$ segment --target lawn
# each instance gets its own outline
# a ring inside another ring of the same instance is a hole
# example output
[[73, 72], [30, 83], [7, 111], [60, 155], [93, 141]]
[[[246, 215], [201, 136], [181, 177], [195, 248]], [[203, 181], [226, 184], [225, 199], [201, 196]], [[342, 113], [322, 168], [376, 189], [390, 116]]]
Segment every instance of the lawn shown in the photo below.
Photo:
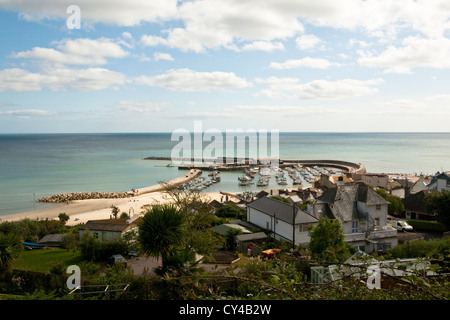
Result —
[[78, 252], [68, 251], [64, 249], [54, 248], [49, 249], [42, 249], [28, 250], [22, 251], [18, 259], [14, 263], [13, 267], [14, 269], [44, 272], [49, 272], [55, 265], [62, 264], [67, 266], [79, 264], [82, 260], [81, 254]]

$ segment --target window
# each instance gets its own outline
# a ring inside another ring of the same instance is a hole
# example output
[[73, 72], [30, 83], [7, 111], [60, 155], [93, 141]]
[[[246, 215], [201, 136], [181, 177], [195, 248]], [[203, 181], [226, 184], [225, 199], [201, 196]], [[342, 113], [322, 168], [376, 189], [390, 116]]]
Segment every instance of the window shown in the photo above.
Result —
[[299, 232], [308, 232], [309, 224], [300, 224], [299, 227]]
[[379, 204], [376, 205], [376, 210], [379, 211], [381, 210], [381, 205]]
[[380, 226], [380, 218], [375, 218], [374, 221], [374, 227], [377, 228]]
[[352, 221], [352, 233], [358, 233], [358, 221]]

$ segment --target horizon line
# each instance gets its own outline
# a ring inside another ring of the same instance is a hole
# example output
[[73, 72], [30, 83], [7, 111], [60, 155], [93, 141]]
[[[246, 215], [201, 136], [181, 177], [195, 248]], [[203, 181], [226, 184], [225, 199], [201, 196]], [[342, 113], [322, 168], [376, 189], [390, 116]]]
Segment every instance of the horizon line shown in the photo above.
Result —
[[[131, 132], [126, 131], [122, 132], [0, 132], [0, 135], [25, 135], [29, 134], [33, 135], [46, 134], [110, 134], [172, 134], [174, 131], [147, 131]], [[331, 134], [336, 133], [378, 133], [401, 134], [406, 134], [404, 133], [412, 134], [416, 133], [417, 134], [446, 134], [450, 133], [450, 131], [277, 131], [281, 134], [288, 133], [327, 133]], [[256, 132], [263, 129], [255, 129]], [[218, 130], [224, 132], [222, 133], [226, 133], [225, 130]], [[241, 130], [240, 128], [233, 130]], [[270, 130], [276, 130], [275, 128]], [[188, 132], [194, 132], [193, 130]], [[203, 134], [206, 131], [202, 131]], [[268, 134], [271, 131], [267, 131]], [[249, 129], [242, 129], [247, 130]]]

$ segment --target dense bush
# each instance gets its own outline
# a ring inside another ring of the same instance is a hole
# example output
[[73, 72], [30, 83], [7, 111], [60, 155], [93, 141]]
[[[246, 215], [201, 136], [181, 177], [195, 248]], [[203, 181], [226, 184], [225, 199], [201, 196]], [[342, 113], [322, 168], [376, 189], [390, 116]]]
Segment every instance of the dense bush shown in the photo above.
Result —
[[408, 224], [409, 224], [413, 227], [415, 231], [439, 232], [443, 232], [447, 231], [447, 229], [445, 225], [439, 222], [435, 221], [430, 221], [422, 220], [410, 219], [412, 220], [408, 220]]
[[65, 228], [60, 221], [56, 220], [40, 220], [22, 219], [18, 221], [7, 221], [0, 223], [0, 232], [7, 233], [15, 233], [19, 235], [24, 241], [32, 242], [36, 242], [44, 236], [49, 234], [58, 233], [65, 233]]
[[227, 218], [240, 218], [242, 214], [241, 209], [235, 205], [233, 204], [226, 204], [217, 210], [216, 214], [218, 217]]
[[101, 242], [96, 238], [88, 233], [85, 233], [81, 239], [79, 246], [82, 255], [84, 260], [93, 261], [100, 261], [107, 262], [108, 258], [115, 254], [120, 254], [126, 256], [128, 251], [128, 247], [126, 242], [121, 240]]
[[395, 258], [424, 258], [429, 257], [437, 259], [440, 258], [445, 257], [450, 255], [450, 237], [445, 237], [437, 239], [425, 241], [427, 240], [422, 240], [408, 241], [398, 245], [393, 248], [389, 251], [390, 255]]

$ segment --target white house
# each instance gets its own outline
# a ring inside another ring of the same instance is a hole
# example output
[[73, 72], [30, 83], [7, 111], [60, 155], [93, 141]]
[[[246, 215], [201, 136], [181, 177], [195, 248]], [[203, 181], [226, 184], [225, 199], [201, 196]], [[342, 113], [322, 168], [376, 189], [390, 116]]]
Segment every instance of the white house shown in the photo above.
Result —
[[263, 197], [248, 204], [247, 205], [247, 221], [250, 222], [263, 229], [273, 232], [275, 239], [293, 241], [296, 245], [309, 243], [310, 239], [308, 232], [309, 225], [317, 225], [318, 219], [307, 213], [301, 210], [295, 205], [291, 205], [281, 201], [268, 197]]
[[309, 206], [308, 212], [317, 218], [327, 217], [331, 219], [339, 219], [345, 236], [345, 241], [365, 252], [370, 253], [374, 251], [385, 250], [390, 248], [398, 244], [397, 230], [388, 225], [388, 202], [369, 187], [360, 185], [346, 185], [327, 190], [320, 196], [314, 204]]
[[449, 175], [443, 172], [435, 176], [429, 184], [427, 185], [427, 189], [434, 189], [440, 192], [446, 190], [450, 190], [450, 179]]

